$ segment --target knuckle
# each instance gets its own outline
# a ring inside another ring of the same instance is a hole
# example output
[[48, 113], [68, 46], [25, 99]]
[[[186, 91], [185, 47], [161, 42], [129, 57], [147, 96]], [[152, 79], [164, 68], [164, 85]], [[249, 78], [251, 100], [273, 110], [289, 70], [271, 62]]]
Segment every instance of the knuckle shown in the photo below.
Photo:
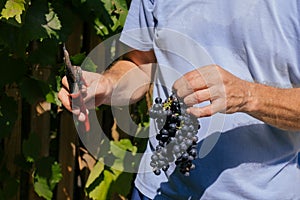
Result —
[[197, 104], [198, 103], [202, 102], [202, 96], [199, 91], [196, 91], [194, 94]]

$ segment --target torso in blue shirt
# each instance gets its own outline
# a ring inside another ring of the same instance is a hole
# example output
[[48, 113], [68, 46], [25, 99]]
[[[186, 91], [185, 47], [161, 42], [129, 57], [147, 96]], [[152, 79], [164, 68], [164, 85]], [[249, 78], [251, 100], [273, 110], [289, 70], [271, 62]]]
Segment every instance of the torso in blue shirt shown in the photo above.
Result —
[[[300, 78], [299, 52], [300, 2], [295, 0], [171, 0], [133, 0], [121, 40], [130, 46], [142, 50], [154, 49], [159, 65], [159, 69], [153, 95], [164, 98], [170, 90], [174, 81], [185, 73], [198, 67], [209, 64], [217, 64], [242, 79], [284, 88], [294, 87], [299, 84]], [[173, 165], [168, 172], [157, 177], [152, 173], [149, 165], [152, 146], [157, 146], [154, 137], [150, 138], [148, 147], [141, 163], [140, 170], [136, 180], [136, 185], [142, 193], [151, 198], [178, 199], [300, 199], [300, 171], [296, 166], [297, 154], [300, 148], [300, 134], [296, 132], [288, 132], [274, 128], [243, 113], [238, 113], [229, 115], [219, 114], [212, 117], [200, 119], [202, 127], [199, 132], [199, 158], [195, 161], [196, 169], [192, 171], [190, 177], [184, 177]], [[157, 131], [152, 121], [149, 135], [153, 136]], [[138, 28], [151, 27], [149, 29], [138, 32]]]

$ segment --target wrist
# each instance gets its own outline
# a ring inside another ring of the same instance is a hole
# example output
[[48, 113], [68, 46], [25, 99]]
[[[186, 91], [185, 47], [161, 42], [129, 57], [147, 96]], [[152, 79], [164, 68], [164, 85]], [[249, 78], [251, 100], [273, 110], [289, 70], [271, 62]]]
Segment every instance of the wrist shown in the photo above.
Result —
[[113, 89], [113, 83], [109, 76], [106, 77], [104, 74], [97, 82], [96, 95], [95, 95], [97, 107], [98, 106], [102, 104], [109, 105], [111, 104], [111, 97]]
[[250, 114], [258, 112], [258, 106], [260, 105], [259, 100], [260, 99], [259, 96], [260, 91], [259, 90], [259, 84], [250, 82], [247, 82], [246, 87], [247, 88], [245, 94], [245, 103], [243, 109], [242, 107], [242, 112], [244, 112]]

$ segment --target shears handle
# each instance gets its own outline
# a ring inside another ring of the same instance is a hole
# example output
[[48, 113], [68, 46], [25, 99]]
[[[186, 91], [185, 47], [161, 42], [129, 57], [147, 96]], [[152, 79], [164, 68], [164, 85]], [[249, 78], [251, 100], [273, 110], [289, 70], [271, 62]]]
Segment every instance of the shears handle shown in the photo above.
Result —
[[82, 77], [82, 71], [80, 67], [78, 66], [73, 66], [70, 59], [69, 54], [64, 43], [63, 48], [64, 55], [65, 69], [66, 67], [65, 73], [69, 86], [70, 95], [72, 100], [72, 104], [78, 106], [80, 110], [80, 112], [84, 114], [85, 116], [85, 121], [83, 122], [86, 133], [90, 131], [90, 124], [88, 116], [88, 112], [85, 104], [83, 98], [81, 91], [83, 85], [87, 85]]

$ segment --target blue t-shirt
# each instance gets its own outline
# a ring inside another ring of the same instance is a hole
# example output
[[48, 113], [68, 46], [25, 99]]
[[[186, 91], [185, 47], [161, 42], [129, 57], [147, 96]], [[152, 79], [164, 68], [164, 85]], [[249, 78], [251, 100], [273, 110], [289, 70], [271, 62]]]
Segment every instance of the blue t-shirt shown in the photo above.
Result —
[[[154, 97], [159, 95], [163, 99], [169, 94], [174, 81], [187, 72], [209, 64], [217, 64], [242, 79], [252, 82], [256, 82], [282, 88], [298, 87], [300, 79], [300, 1], [295, 0], [164, 0], [133, 0], [121, 38], [122, 42], [136, 49], [143, 50], [154, 49], [158, 64], [154, 86]], [[135, 183], [138, 189], [149, 198], [162, 199], [265, 199], [300, 199], [300, 170], [297, 165], [297, 155], [300, 150], [300, 132], [290, 132], [281, 130], [266, 124], [244, 113], [226, 114], [219, 113], [213, 116], [199, 119], [201, 126], [198, 135], [200, 139], [199, 146], [199, 157], [195, 161], [196, 169], [192, 170], [189, 177], [183, 176], [175, 166], [171, 166], [169, 170], [159, 176], [154, 175], [150, 166], [150, 158], [152, 150], [157, 144], [155, 137], [157, 130], [155, 125], [151, 119], [149, 142], [141, 163]], [[204, 102], [201, 106], [208, 103]]]

